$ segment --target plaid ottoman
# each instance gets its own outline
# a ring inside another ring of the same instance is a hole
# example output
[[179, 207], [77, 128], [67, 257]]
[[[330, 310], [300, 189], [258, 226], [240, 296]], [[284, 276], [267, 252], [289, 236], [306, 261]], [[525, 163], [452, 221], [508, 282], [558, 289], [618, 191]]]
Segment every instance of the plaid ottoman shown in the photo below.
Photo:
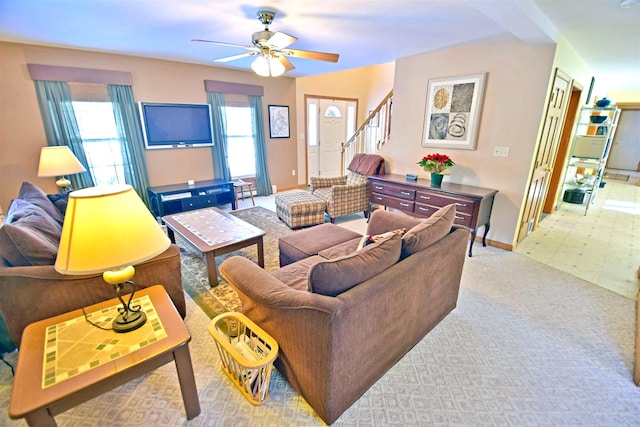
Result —
[[291, 228], [296, 228], [324, 223], [325, 217], [324, 217], [326, 205], [324, 201], [305, 191], [291, 191], [277, 194], [275, 200], [277, 217], [282, 220]]

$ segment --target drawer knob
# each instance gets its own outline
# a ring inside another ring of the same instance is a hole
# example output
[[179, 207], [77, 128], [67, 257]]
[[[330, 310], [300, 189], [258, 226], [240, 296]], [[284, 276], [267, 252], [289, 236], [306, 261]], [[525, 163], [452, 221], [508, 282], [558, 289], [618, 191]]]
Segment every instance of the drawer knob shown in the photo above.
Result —
[[412, 194], [409, 192], [401, 191], [401, 194], [409, 196], [410, 195]]
[[405, 207], [409, 207], [409, 204], [404, 203], [400, 203], [401, 206]]
[[374, 186], [374, 188], [378, 190], [382, 190], [384, 188], [380, 186]]
[[420, 199], [429, 200], [432, 198], [428, 196], [421, 196], [423, 195], [419, 196], [422, 198]]
[[375, 197], [375, 200], [381, 201], [384, 199], [381, 197]]
[[456, 207], [457, 206], [466, 207], [467, 205], [468, 204], [464, 203], [455, 202]]
[[456, 214], [455, 219], [461, 220], [465, 218], [464, 217], [458, 216]]

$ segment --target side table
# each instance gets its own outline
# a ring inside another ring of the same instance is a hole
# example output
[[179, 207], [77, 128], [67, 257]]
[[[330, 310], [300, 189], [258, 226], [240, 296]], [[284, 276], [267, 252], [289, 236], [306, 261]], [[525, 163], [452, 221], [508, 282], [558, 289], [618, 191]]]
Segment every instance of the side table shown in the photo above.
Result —
[[[188, 345], [191, 335], [163, 287], [156, 285], [136, 292], [135, 298], [143, 307], [148, 316], [148, 322], [137, 330], [123, 334], [102, 330], [86, 322], [81, 309], [30, 324], [24, 331], [20, 348], [9, 409], [9, 416], [14, 419], [25, 418], [29, 426], [56, 426], [54, 416], [170, 362], [175, 362], [187, 419], [192, 419], [200, 414], [200, 405]], [[120, 304], [116, 298], [84, 308], [87, 315], [99, 323], [106, 320]], [[66, 354], [73, 354], [73, 360], [64, 358]]]
[[238, 206], [238, 194], [239, 192], [241, 196], [243, 201], [245, 200], [244, 191], [244, 187], [246, 186], [248, 188], [249, 194], [251, 198], [253, 206], [255, 206], [255, 202], [253, 196], [252, 188], [252, 184], [251, 182], [247, 182], [240, 180], [233, 182], [235, 197], [236, 206]]

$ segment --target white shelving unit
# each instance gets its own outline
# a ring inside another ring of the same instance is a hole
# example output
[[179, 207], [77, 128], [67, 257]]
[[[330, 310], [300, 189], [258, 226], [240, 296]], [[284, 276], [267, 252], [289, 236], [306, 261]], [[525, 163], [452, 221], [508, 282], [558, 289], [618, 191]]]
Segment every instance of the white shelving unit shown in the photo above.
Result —
[[614, 106], [604, 107], [583, 107], [579, 113], [577, 127], [563, 187], [563, 201], [573, 203], [581, 203], [585, 205], [585, 216], [590, 205], [595, 199], [598, 189], [601, 185], [606, 163], [620, 113], [620, 109]]

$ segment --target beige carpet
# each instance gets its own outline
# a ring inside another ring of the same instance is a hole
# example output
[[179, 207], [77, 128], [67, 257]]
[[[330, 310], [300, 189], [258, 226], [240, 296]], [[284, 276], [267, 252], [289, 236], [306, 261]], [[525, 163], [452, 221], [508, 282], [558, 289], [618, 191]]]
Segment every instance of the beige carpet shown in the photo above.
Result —
[[[338, 419], [335, 425], [354, 426], [475, 425], [497, 425], [630, 426], [640, 424], [640, 389], [632, 383], [635, 322], [635, 310], [633, 301], [517, 254], [488, 247], [479, 249], [466, 261], [458, 307], [424, 339]], [[270, 400], [261, 406], [253, 406], [237, 391], [220, 369], [220, 360], [206, 328], [210, 319], [190, 300], [186, 322], [193, 336], [191, 348], [202, 412], [196, 419], [186, 422], [174, 366], [168, 365], [56, 417], [60, 426], [140, 425], [145, 426], [305, 426], [322, 425], [321, 420], [275, 371], [272, 379]], [[0, 405], [3, 409], [0, 425], [25, 425], [23, 421], [12, 421], [6, 418], [12, 379], [10, 369], [0, 364]]]

